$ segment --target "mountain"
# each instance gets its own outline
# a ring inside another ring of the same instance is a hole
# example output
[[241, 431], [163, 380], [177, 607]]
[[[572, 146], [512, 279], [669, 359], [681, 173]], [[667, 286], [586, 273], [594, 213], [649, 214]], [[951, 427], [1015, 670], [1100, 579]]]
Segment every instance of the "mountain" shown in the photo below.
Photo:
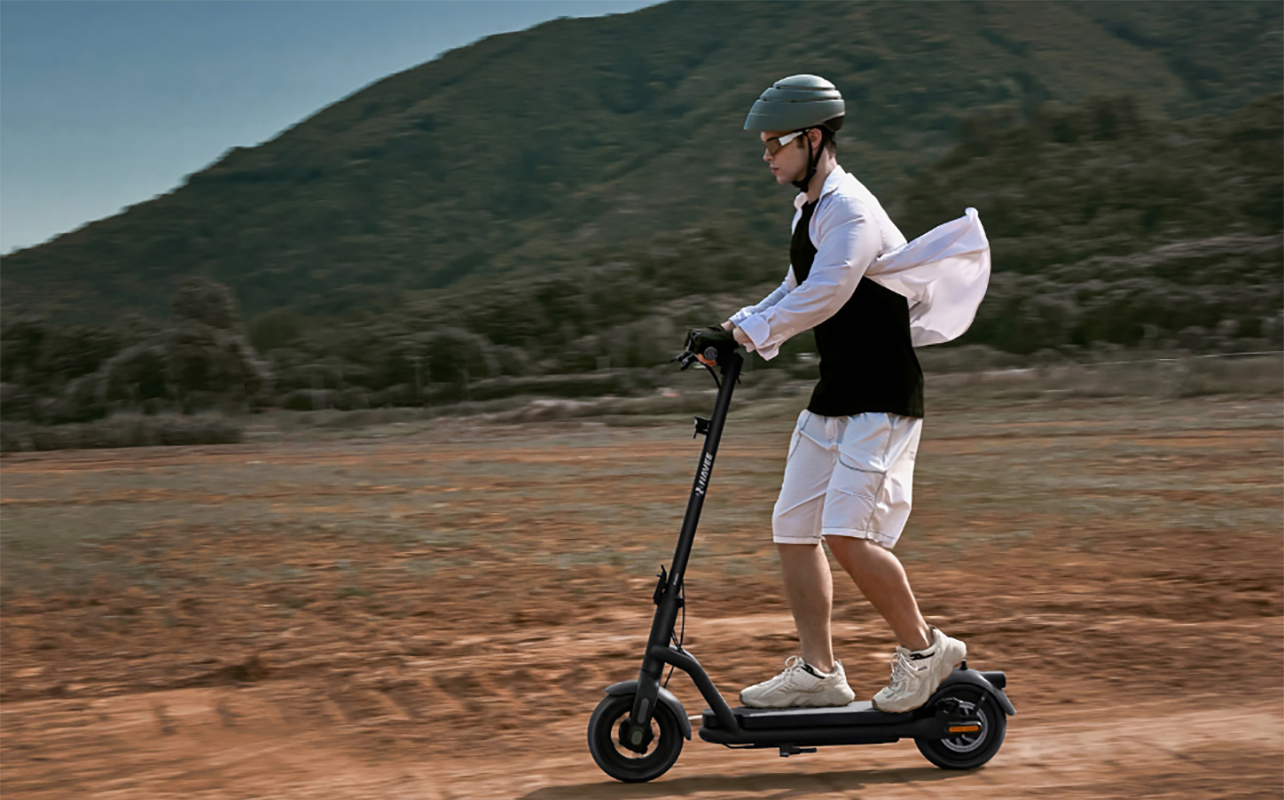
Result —
[[[231, 287], [248, 315], [290, 305], [312, 315], [398, 308], [449, 289], [483, 286], [501, 276], [544, 276], [653, 250], [655, 238], [694, 227], [746, 257], [785, 252], [788, 197], [765, 175], [755, 138], [740, 129], [748, 106], [773, 79], [799, 72], [814, 72], [835, 81], [849, 102], [848, 122], [840, 135], [840, 161], [918, 226], [901, 225], [909, 237], [940, 220], [905, 205], [924, 192], [915, 177], [966, 141], [977, 124], [1020, 124], [1086, 98], [1129, 96], [1139, 116], [1175, 122], [1225, 116], [1282, 86], [1281, 8], [1278, 3], [672, 3], [624, 15], [554, 21], [526, 31], [495, 36], [384, 79], [318, 112], [256, 148], [235, 148], [169, 193], [0, 260], [4, 308], [84, 321], [106, 321], [126, 311], [161, 314], [184, 276], [210, 277]], [[1127, 236], [1106, 254], [1129, 251]]]

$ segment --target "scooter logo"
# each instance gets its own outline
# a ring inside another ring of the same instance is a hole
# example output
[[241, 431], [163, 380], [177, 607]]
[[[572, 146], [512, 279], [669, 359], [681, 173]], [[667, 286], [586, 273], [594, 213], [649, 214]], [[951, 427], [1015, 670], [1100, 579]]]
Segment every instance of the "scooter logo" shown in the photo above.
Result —
[[706, 453], [699, 472], [695, 491], [699, 496], [704, 496], [709, 479], [713, 460], [712, 454]]

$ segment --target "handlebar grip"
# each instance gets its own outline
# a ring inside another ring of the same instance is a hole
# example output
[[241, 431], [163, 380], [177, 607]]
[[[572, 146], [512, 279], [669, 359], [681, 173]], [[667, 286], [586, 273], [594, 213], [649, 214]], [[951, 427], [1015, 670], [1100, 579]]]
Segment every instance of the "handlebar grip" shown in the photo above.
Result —
[[718, 350], [714, 347], [711, 346], [706, 348], [703, 353], [703, 357], [709, 361], [716, 362], [718, 357]]

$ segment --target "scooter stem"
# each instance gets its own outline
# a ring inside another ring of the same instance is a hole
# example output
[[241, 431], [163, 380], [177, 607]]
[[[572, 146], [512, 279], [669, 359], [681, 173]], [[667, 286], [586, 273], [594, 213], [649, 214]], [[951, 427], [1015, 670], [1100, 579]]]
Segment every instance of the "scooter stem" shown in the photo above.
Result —
[[681, 586], [693, 544], [695, 532], [697, 526], [734, 388], [743, 365], [743, 357], [737, 352], [732, 352], [727, 358], [727, 363], [722, 370], [723, 377], [707, 432], [704, 446], [669, 574], [669, 587], [671, 591]]
[[711, 476], [716, 454], [732, 397], [744, 360], [739, 353], [734, 351], [725, 357], [725, 363], [721, 365], [722, 381], [707, 430], [706, 437], [670, 570], [666, 578], [657, 588], [655, 599], [657, 607], [643, 659], [631, 722], [639, 728], [649, 724], [654, 708], [664, 663], [653, 656], [654, 647], [668, 648], [681, 600], [681, 589], [703, 503]]

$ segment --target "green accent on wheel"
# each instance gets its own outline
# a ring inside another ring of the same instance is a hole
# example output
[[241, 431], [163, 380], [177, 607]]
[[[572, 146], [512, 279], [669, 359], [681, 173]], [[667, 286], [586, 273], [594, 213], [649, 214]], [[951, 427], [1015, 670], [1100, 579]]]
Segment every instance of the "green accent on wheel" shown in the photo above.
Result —
[[842, 126], [845, 113], [845, 103], [840, 93], [832, 83], [818, 76], [807, 74], [799, 74], [779, 80], [762, 93], [751, 109], [744, 124], [746, 131], [791, 131], [820, 126], [836, 131]]

